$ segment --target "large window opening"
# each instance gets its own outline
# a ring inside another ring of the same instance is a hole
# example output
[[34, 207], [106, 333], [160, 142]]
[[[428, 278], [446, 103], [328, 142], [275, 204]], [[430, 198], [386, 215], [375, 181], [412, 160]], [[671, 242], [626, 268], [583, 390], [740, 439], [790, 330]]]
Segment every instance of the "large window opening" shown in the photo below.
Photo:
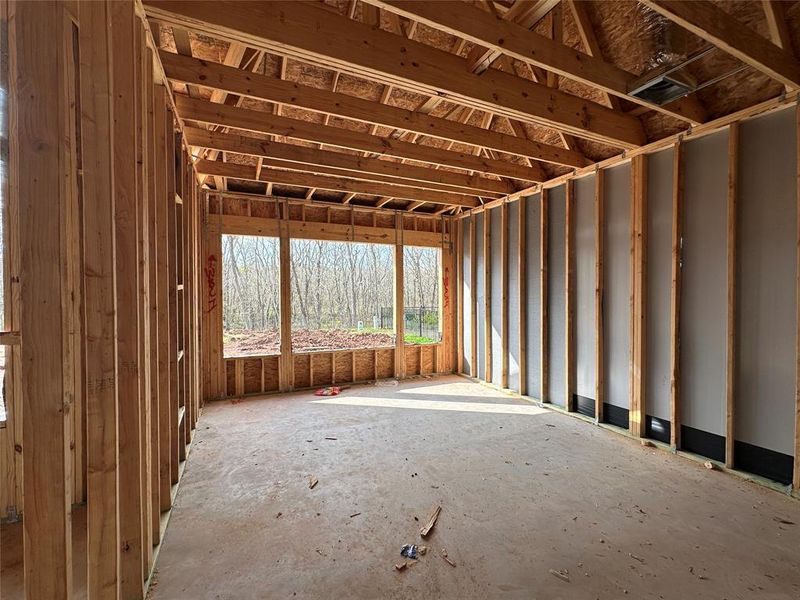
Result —
[[404, 340], [405, 344], [424, 344], [439, 343], [441, 339], [440, 290], [440, 274], [441, 250], [437, 248], [405, 246], [404, 251]]
[[294, 352], [309, 352], [331, 350], [385, 347], [394, 346], [394, 334], [392, 325], [393, 269], [393, 246], [381, 244], [294, 239], [291, 244], [292, 347]]
[[278, 238], [260, 236], [222, 235], [223, 268], [222, 272], [223, 286], [223, 348], [225, 357], [249, 355], [271, 355], [280, 353], [280, 255]]

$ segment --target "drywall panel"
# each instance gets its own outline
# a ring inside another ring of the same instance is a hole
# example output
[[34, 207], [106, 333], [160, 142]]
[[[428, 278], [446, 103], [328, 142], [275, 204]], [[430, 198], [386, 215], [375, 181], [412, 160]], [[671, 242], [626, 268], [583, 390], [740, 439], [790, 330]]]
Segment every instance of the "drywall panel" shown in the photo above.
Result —
[[490, 220], [491, 236], [490, 241], [491, 247], [490, 298], [492, 358], [491, 383], [499, 386], [502, 382], [502, 311], [503, 300], [502, 277], [502, 248], [503, 244], [502, 225], [502, 208], [490, 209]]
[[789, 455], [793, 455], [795, 398], [796, 266], [796, 168], [795, 110], [788, 109], [742, 123], [740, 131], [739, 189], [738, 202], [737, 306], [735, 404], [735, 439], [752, 445]]
[[[726, 232], [727, 154], [728, 132], [722, 131], [686, 143], [684, 156], [685, 180], [682, 268], [681, 323], [680, 327], [681, 343], [681, 401], [682, 425], [718, 436], [725, 436], [726, 288]], [[684, 447], [697, 452], [702, 449], [686, 446], [689, 439], [684, 433], [682, 437]], [[715, 458], [719, 458], [717, 441]]]
[[461, 230], [462, 264], [462, 306], [460, 307], [462, 316], [463, 344], [463, 374], [471, 375], [471, 346], [473, 333], [471, 329], [471, 312], [472, 308], [471, 304], [472, 284], [471, 262], [472, 258], [469, 219], [460, 219], [459, 223]]
[[565, 332], [566, 322], [566, 296], [565, 292], [566, 264], [565, 246], [566, 206], [565, 202], [566, 196], [565, 185], [550, 190], [548, 200], [548, 316], [548, 362], [549, 366], [547, 400], [555, 405], [564, 406], [566, 383], [565, 377], [566, 361]]
[[477, 346], [476, 358], [477, 364], [477, 377], [485, 380], [486, 372], [486, 361], [485, 342], [486, 338], [485, 315], [485, 287], [484, 252], [484, 217], [483, 213], [478, 213], [475, 217], [475, 233], [477, 242], [476, 247], [476, 259], [477, 265], [475, 285], [476, 295], [477, 300], [476, 305], [476, 310], [477, 324], [476, 328]]
[[526, 303], [526, 346], [527, 350], [526, 371], [525, 376], [528, 396], [542, 400], [541, 379], [541, 282], [540, 276], [541, 244], [541, 194], [527, 197], [525, 204], [526, 216], [526, 284], [527, 288]]
[[519, 202], [513, 202], [508, 205], [508, 227], [507, 231], [508, 241], [508, 334], [508, 387], [513, 390], [520, 391], [520, 355], [519, 348], [522, 323], [520, 322], [519, 281]]
[[[630, 163], [608, 169], [605, 174], [605, 199], [604, 280], [604, 356], [606, 389], [605, 402], [610, 405], [627, 411], [629, 406], [630, 364], [630, 298], [631, 276], [630, 248], [631, 244], [631, 170]], [[605, 410], [607, 420], [622, 427], [627, 426], [626, 412]]]
[[582, 397], [594, 400], [596, 396], [596, 323], [595, 302], [596, 280], [596, 239], [595, 216], [595, 175], [576, 180], [573, 185], [574, 199], [574, 281], [575, 286], [574, 305], [576, 380], [575, 393]]
[[672, 200], [673, 152], [671, 148], [648, 156], [647, 188], [646, 309], [646, 347], [645, 410], [647, 415], [659, 419], [654, 423], [648, 423], [648, 429], [655, 428], [653, 437], [665, 436], [669, 442], [670, 396], [670, 312], [672, 237]]

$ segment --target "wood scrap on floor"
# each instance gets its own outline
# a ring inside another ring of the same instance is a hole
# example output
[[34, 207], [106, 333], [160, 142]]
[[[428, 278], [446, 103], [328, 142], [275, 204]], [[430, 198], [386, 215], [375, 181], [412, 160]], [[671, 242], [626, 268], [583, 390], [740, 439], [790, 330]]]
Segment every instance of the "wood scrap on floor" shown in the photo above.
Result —
[[456, 568], [456, 563], [448, 557], [448, 553], [446, 549], [447, 548], [442, 548], [440, 554], [443, 559], [452, 567]]
[[426, 537], [435, 525], [439, 515], [441, 511], [441, 506], [437, 505], [431, 514], [426, 524], [420, 529], [420, 534], [422, 538]]
[[314, 489], [314, 487], [318, 484], [318, 480], [317, 478], [313, 476], [309, 476], [309, 489]]
[[571, 582], [567, 570], [561, 570], [549, 569], [549, 573], [568, 583]]

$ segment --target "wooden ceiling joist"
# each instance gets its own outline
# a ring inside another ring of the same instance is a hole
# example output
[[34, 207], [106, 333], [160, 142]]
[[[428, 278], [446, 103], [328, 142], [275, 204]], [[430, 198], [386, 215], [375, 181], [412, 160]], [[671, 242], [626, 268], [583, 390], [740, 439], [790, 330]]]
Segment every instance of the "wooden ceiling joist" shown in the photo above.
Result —
[[629, 84], [636, 80], [637, 76], [589, 54], [571, 48], [558, 41], [533, 32], [522, 26], [505, 20], [466, 3], [461, 3], [456, 11], [449, 2], [417, 2], [398, 0], [366, 0], [371, 3], [409, 18], [419, 20], [427, 25], [495, 50], [516, 59], [545, 69], [549, 72], [578, 81], [584, 84], [694, 124], [700, 124], [706, 120], [706, 113], [694, 98], [682, 98], [661, 107], [628, 95]]
[[250, 73], [216, 63], [186, 57], [161, 50], [160, 55], [167, 77], [179, 82], [188, 83], [259, 99], [372, 124], [376, 124], [454, 142], [483, 147], [497, 151], [569, 167], [580, 168], [590, 163], [581, 154], [570, 150], [468, 125], [452, 120], [428, 115], [425, 104], [416, 112], [330, 91]]
[[212, 176], [216, 175], [236, 179], [315, 188], [324, 190], [384, 196], [413, 201], [422, 200], [426, 202], [441, 205], [463, 206], [473, 208], [479, 204], [474, 197], [461, 194], [437, 192], [411, 187], [370, 182], [339, 177], [263, 168], [258, 178], [255, 166], [204, 160], [199, 160], [194, 164], [199, 173]]
[[278, 116], [265, 112], [217, 104], [176, 95], [176, 106], [179, 116], [184, 120], [195, 121], [207, 124], [223, 126], [306, 141], [317, 142], [336, 147], [371, 152], [376, 154], [399, 157], [417, 161], [500, 176], [537, 182], [544, 181], [545, 177], [541, 169], [519, 165], [505, 161], [482, 158], [462, 153], [395, 140], [391, 140], [365, 133]]
[[791, 89], [800, 87], [800, 64], [790, 51], [781, 48], [758, 34], [749, 27], [707, 0], [697, 0], [690, 2], [674, 0], [641, 0], [643, 4], [651, 8], [670, 20], [706, 40], [745, 63], [775, 79]]
[[230, 0], [210, 2], [181, 2], [173, 0], [144, 0], [149, 15], [162, 22], [195, 30], [222, 39], [239, 42], [273, 52], [434, 96], [439, 96], [486, 111], [566, 131], [578, 136], [625, 148], [636, 147], [646, 142], [643, 124], [635, 117], [623, 114], [591, 101], [493, 69], [479, 76], [468, 73], [466, 59], [335, 14], [317, 5], [301, 2], [271, 2], [255, 3]]
[[398, 162], [382, 160], [259, 139], [228, 133], [214, 132], [198, 128], [184, 127], [185, 141], [190, 145], [263, 158], [296, 163], [295, 169], [300, 170], [303, 165], [325, 167], [333, 172], [337, 170], [362, 173], [362, 178], [375, 181], [386, 181], [386, 178], [406, 180], [405, 185], [417, 185], [431, 189], [460, 193], [475, 194], [479, 192], [497, 195], [512, 193], [516, 190], [505, 181], [404, 164]]

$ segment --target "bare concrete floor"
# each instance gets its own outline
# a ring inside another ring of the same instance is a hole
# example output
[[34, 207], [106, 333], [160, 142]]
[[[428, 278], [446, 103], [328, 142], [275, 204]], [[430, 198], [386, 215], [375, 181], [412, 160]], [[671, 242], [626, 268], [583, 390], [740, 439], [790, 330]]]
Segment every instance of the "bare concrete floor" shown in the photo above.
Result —
[[[151, 599], [394, 598], [556, 598], [800, 599], [800, 503], [778, 493], [635, 442], [588, 423], [545, 410], [456, 376], [404, 383], [394, 387], [366, 386], [348, 390], [336, 398], [320, 399], [307, 393], [206, 406], [158, 561]], [[427, 542], [429, 553], [403, 572], [394, 570], [403, 543], [421, 543], [418, 529], [436, 503], [442, 506], [441, 515]], [[457, 566], [453, 568], [438, 555], [444, 547]], [[307, 483], [310, 474], [320, 481], [312, 490]], [[567, 582], [550, 570], [564, 572]]]

